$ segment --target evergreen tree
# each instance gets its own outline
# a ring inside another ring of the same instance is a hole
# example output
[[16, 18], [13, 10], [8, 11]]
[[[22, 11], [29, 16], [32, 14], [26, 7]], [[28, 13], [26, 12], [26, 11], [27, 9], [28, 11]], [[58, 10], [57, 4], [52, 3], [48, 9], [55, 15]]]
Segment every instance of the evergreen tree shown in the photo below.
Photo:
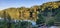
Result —
[[45, 21], [42, 15], [40, 14], [38, 14], [38, 18], [36, 22], [37, 25], [42, 24], [45, 22]]
[[8, 24], [8, 28], [11, 28], [11, 18], [9, 14], [7, 14]]

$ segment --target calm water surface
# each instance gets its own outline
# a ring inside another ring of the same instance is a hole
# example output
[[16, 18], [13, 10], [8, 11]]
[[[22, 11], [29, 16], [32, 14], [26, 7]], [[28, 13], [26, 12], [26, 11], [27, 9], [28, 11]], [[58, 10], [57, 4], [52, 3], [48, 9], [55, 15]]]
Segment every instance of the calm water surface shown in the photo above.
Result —
[[[52, 26], [50, 27], [43, 27], [45, 28], [60, 28], [60, 26]], [[41, 28], [42, 28], [42, 27], [38, 27]]]
[[60, 26], [50, 26], [52, 27], [48, 27], [51, 28], [60, 28]]

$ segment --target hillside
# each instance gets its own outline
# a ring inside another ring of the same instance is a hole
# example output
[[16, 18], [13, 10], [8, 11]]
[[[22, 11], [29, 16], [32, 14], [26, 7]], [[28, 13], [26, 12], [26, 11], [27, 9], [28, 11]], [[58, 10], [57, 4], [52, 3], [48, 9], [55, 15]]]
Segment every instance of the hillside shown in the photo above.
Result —
[[0, 17], [4, 17], [2, 18], [7, 17], [8, 17], [8, 13], [9, 15], [11, 18], [11, 19], [24, 20], [32, 20], [37, 21], [35, 20], [39, 17], [37, 16], [39, 13], [43, 15], [41, 16], [43, 16], [48, 19], [48, 18], [55, 17], [59, 14], [60, 10], [60, 2], [58, 1], [54, 2], [51, 2], [45, 3], [41, 5], [37, 6], [37, 5], [30, 8], [21, 7], [19, 8], [8, 8], [0, 11]]

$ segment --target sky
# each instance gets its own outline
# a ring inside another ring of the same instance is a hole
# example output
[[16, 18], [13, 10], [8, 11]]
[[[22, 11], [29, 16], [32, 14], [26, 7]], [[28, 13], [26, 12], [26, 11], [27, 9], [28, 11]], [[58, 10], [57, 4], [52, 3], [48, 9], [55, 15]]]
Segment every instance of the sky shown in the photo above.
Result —
[[54, 1], [58, 1], [56, 0], [0, 0], [0, 10], [1, 10], [12, 7], [22, 7], [22, 6], [26, 7], [30, 7], [36, 5], [40, 5], [44, 3]]

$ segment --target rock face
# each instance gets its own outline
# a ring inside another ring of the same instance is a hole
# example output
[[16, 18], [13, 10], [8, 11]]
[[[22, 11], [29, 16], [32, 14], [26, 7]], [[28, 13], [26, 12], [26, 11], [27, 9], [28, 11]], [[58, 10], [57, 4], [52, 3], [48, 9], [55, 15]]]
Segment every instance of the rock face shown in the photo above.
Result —
[[[30, 8], [21, 7], [21, 8], [10, 8], [0, 11], [0, 17], [7, 17], [8, 16], [8, 14], [10, 15], [11, 19], [17, 19], [17, 20], [33, 20], [36, 21], [37, 18], [39, 17], [37, 16], [39, 13], [42, 14], [43, 16], [46, 16], [46, 17], [51, 17], [51, 14], [53, 16], [56, 15], [58, 13], [55, 10], [60, 10], [60, 2], [59, 1], [56, 1], [56, 2], [48, 2], [48, 3], [45, 3], [39, 6], [34, 6]], [[4, 14], [4, 12], [6, 13]], [[52, 12], [52, 13], [51, 12]], [[4, 16], [5, 15], [5, 16]]]

